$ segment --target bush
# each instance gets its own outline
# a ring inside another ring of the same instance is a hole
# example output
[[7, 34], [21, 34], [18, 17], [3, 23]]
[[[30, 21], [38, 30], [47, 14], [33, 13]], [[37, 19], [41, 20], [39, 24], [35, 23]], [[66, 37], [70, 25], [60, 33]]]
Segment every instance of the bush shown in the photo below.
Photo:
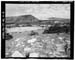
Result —
[[5, 38], [7, 40], [9, 40], [13, 38], [13, 36], [8, 33], [6, 33]]
[[68, 26], [61, 26], [63, 27], [59, 26], [54, 26], [52, 27], [47, 28], [49, 29], [44, 30], [43, 34], [50, 33], [66, 33], [70, 32], [70, 27]]
[[34, 35], [38, 35], [38, 32], [30, 31], [32, 32], [28, 35], [32, 35], [30, 36]]

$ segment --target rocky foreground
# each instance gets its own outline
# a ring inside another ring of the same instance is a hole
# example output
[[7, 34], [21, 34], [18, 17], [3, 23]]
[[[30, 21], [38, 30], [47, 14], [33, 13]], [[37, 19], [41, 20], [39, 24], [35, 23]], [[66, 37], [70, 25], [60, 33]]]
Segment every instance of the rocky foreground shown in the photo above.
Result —
[[37, 34], [33, 35], [35, 34], [30, 34], [26, 32], [21, 32], [23, 33], [12, 33], [12, 36], [14, 36], [14, 38], [8, 41], [6, 41], [6, 57], [70, 57], [70, 35], [65, 33], [60, 33], [59, 35], [55, 34], [38, 34], [40, 35]]

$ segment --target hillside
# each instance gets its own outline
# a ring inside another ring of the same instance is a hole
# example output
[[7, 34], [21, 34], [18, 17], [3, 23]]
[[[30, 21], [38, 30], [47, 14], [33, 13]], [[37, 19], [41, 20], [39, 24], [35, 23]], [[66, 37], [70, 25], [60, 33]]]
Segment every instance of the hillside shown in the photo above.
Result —
[[37, 18], [31, 15], [24, 15], [20, 16], [10, 17], [6, 17], [6, 26], [10, 26], [11, 23], [11, 26], [20, 26], [18, 25], [26, 26], [39, 25], [37, 26], [42, 25], [51, 25], [60, 24], [58, 25], [63, 24], [68, 24], [66, 23], [70, 24], [70, 19], [60, 18], [52, 17], [47, 20], [40, 20]]
[[38, 21], [38, 19], [31, 15], [22, 15], [22, 16], [10, 17], [6, 17], [6, 24], [8, 24], [15, 23], [13, 24], [18, 23], [23, 23], [30, 22], [34, 22]]

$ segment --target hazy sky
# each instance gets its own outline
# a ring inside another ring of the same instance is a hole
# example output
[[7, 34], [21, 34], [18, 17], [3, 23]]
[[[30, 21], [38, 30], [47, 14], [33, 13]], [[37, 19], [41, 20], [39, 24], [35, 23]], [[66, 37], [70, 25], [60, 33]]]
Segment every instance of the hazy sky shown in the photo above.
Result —
[[12, 16], [25, 15], [30, 15], [30, 14], [38, 18], [39, 19], [48, 19], [50, 17], [65, 18], [70, 18], [70, 4], [6, 4], [6, 16]]

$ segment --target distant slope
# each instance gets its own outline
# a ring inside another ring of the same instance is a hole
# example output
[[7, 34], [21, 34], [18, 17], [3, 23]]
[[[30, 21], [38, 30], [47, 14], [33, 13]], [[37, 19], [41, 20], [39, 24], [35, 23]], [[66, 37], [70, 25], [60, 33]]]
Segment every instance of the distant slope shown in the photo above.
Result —
[[62, 18], [58, 17], [60, 18], [52, 17], [50, 18], [49, 19], [49, 20], [58, 21], [64, 22], [67, 23], [65, 22], [70, 22], [70, 19], [68, 18]]

